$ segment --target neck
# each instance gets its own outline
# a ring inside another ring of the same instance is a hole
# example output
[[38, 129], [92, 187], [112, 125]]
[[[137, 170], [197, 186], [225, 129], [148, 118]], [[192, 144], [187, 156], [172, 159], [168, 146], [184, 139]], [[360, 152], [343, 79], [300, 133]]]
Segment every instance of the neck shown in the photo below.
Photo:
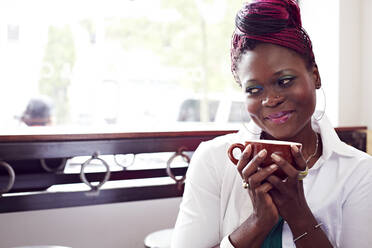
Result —
[[[312, 128], [311, 126], [311, 122], [309, 120], [309, 123], [299, 132], [295, 135], [291, 137], [285, 138], [286, 141], [296, 142], [302, 144], [302, 153], [305, 160], [305, 161], [312, 155], [313, 155], [315, 151], [317, 153], [308, 161], [308, 165], [310, 169], [311, 167], [319, 157], [321, 153], [322, 147], [322, 143], [320, 138], [317, 134]], [[278, 140], [278, 139], [274, 137], [267, 133], [263, 132], [262, 134], [262, 138], [267, 139], [269, 139]], [[317, 149], [316, 148], [317, 139], [319, 139], [319, 141]], [[281, 139], [279, 140], [284, 140], [285, 139]]]

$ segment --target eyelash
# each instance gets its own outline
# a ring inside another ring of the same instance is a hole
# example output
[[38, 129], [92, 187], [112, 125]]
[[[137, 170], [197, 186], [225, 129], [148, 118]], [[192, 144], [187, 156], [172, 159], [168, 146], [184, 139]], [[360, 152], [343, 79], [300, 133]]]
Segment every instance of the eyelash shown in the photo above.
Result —
[[263, 91], [263, 87], [261, 86], [249, 86], [251, 87], [247, 87], [245, 91], [247, 93], [250, 95], [254, 95], [259, 93], [262, 89]]
[[[291, 77], [287, 77], [279, 79], [277, 82], [279, 86], [285, 88], [290, 86], [293, 81], [296, 77], [294, 76], [289, 76]], [[263, 91], [263, 87], [261, 86], [251, 86], [246, 88], [245, 92], [250, 95], [255, 95], [261, 92], [262, 89]]]
[[[294, 77], [290, 76], [292, 77], [287, 77], [279, 79], [278, 82], [279, 86], [284, 87], [288, 87], [292, 84], [290, 83], [297, 77], [292, 76]], [[285, 83], [283, 82], [288, 81]]]

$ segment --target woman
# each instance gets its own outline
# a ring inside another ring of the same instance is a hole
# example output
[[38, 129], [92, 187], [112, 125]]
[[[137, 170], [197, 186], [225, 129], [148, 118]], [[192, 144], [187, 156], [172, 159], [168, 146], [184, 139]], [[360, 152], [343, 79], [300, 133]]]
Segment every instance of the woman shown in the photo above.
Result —
[[[370, 247], [372, 243], [372, 160], [370, 156], [340, 141], [324, 113], [315, 113], [316, 97], [315, 91], [321, 88], [321, 81], [312, 50], [311, 41], [301, 25], [299, 8], [294, 0], [258, 0], [243, 6], [236, 16], [236, 29], [233, 35], [231, 53], [233, 74], [246, 96], [247, 110], [252, 120], [247, 129], [202, 143], [195, 153], [187, 173], [187, 182], [172, 240], [172, 248], [194, 247], [304, 247], [336, 247], [349, 248]], [[271, 156], [274, 165], [260, 169], [261, 162], [268, 155], [264, 149], [256, 157], [251, 154], [252, 148], [247, 145], [236, 167], [227, 157], [227, 151], [231, 144], [250, 139], [286, 140], [302, 143], [302, 150], [292, 147], [295, 164], [290, 164], [279, 156]], [[281, 168], [288, 177], [283, 181], [272, 173]]]

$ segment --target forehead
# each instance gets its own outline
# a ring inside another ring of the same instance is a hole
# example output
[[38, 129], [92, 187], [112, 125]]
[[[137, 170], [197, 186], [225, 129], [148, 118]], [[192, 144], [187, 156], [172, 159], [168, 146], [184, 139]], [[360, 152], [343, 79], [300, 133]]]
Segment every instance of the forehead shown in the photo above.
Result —
[[238, 75], [242, 83], [247, 80], [251, 80], [253, 79], [257, 80], [262, 79], [269, 77], [278, 72], [284, 70], [290, 70], [301, 73], [302, 72], [307, 72], [305, 62], [303, 58], [295, 52], [289, 49], [280, 46], [269, 44], [259, 44], [252, 50], [247, 51], [243, 54], [239, 63], [238, 64]]

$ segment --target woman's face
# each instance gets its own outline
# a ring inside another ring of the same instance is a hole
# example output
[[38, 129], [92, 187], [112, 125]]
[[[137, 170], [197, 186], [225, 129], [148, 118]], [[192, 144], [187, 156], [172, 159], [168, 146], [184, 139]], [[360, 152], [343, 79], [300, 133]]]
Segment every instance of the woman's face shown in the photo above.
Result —
[[320, 87], [320, 80], [318, 71], [316, 67], [307, 70], [304, 59], [295, 52], [289, 49], [280, 46], [264, 43], [256, 46], [254, 50], [248, 51], [243, 54], [239, 64], [237, 73], [242, 84], [242, 89], [246, 96], [247, 108], [248, 112], [252, 119], [262, 130], [276, 139], [285, 139], [292, 140], [302, 132], [311, 131], [311, 124], [310, 119], [315, 109], [316, 101], [315, 89]]

